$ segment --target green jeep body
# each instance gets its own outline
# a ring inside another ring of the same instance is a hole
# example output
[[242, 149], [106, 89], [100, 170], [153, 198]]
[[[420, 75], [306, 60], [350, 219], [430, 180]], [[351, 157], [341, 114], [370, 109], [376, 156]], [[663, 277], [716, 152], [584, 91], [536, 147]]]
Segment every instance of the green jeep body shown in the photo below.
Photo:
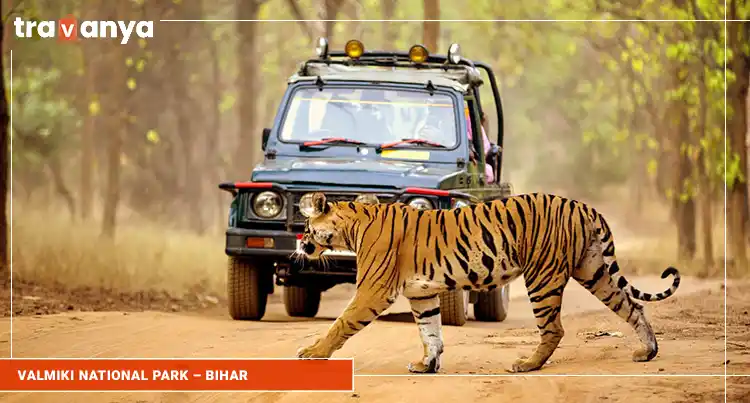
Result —
[[[453, 64], [447, 56], [430, 56], [422, 63], [413, 63], [406, 52], [365, 52], [358, 58], [348, 58], [345, 53], [323, 51], [319, 58], [306, 61], [290, 79], [272, 127], [263, 131], [264, 161], [256, 166], [248, 182], [222, 183], [218, 187], [233, 194], [226, 233], [226, 253], [229, 257], [228, 298], [230, 317], [239, 320], [259, 320], [265, 315], [267, 296], [274, 292], [274, 284], [284, 287], [283, 299], [289, 316], [313, 317], [317, 314], [322, 292], [338, 284], [355, 282], [357, 270], [353, 253], [332, 253], [328, 265], [291, 259], [303, 230], [304, 218], [298, 207], [299, 199], [308, 192], [324, 192], [329, 200], [354, 200], [364, 194], [375, 195], [381, 203], [400, 201], [428, 208], [448, 208], [485, 199], [508, 196], [512, 191], [509, 184], [500, 183], [502, 162], [503, 126], [502, 104], [493, 72], [487, 65], [460, 58]], [[508, 290], [507, 286], [485, 293], [457, 290], [441, 294], [441, 311], [444, 324], [461, 326], [467, 321], [469, 303], [473, 303], [476, 320], [502, 321], [508, 313]], [[488, 162], [493, 166], [495, 181], [488, 184], [484, 172], [485, 153], [481, 136], [479, 86], [483, 84], [479, 69], [485, 70], [491, 84], [497, 118], [497, 128]], [[433, 116], [437, 125], [444, 129], [435, 135], [444, 139], [446, 146], [406, 143], [388, 146], [383, 144], [414, 137], [408, 128], [426, 121], [421, 128], [426, 128]], [[472, 127], [473, 141], [468, 141], [467, 128]], [[464, 108], [470, 111], [468, 120]]]

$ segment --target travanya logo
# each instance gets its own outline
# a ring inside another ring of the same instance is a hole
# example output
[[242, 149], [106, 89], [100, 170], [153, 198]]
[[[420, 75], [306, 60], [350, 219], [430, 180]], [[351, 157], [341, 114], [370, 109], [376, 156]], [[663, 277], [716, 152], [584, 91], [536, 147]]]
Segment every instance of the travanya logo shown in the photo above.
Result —
[[80, 22], [71, 15], [58, 21], [25, 21], [17, 16], [14, 22], [16, 36], [20, 38], [30, 38], [36, 33], [39, 37], [46, 38], [58, 37], [59, 40], [70, 41], [77, 39], [79, 35], [84, 38], [117, 38], [121, 36], [121, 44], [127, 44], [134, 31], [139, 38], [153, 38], [153, 21], [84, 21]]

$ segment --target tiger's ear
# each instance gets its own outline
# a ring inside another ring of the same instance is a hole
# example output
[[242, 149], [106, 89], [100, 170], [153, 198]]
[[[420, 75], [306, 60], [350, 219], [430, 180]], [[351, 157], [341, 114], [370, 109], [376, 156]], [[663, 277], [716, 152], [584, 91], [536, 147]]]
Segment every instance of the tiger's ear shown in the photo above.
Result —
[[324, 194], [319, 192], [317, 192], [312, 195], [313, 213], [317, 216], [328, 213], [330, 208], [327, 202], [326, 203], [326, 198]]
[[326, 201], [325, 194], [318, 192], [310, 194], [307, 194], [302, 197], [299, 204], [301, 213], [308, 218], [315, 218], [328, 212], [330, 208]]

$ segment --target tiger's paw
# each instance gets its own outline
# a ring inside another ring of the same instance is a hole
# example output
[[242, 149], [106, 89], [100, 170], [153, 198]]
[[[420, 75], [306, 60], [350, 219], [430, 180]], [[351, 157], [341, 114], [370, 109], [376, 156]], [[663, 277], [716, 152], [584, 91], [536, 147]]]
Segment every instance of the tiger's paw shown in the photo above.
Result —
[[518, 359], [512, 364], [512, 369], [507, 372], [516, 373], [528, 372], [532, 371], [537, 370], [542, 366], [527, 359]]
[[637, 350], [633, 353], [632, 360], [636, 362], [644, 362], [651, 361], [657, 354], [657, 350], [651, 350], [644, 348], [642, 348]]
[[[414, 373], [437, 373], [440, 367], [440, 361], [439, 356], [431, 359], [426, 358], [422, 361], [413, 362], [408, 365], [409, 372]], [[427, 360], [427, 364], [423, 363]]]
[[330, 354], [328, 354], [319, 347], [318, 343], [305, 347], [298, 349], [297, 354], [296, 353], [297, 358], [329, 358]]

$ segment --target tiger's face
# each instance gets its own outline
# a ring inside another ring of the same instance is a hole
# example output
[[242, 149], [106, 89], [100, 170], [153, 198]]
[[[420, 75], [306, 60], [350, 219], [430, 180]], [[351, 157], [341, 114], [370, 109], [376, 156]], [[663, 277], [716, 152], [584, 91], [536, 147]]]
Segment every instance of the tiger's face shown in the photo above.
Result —
[[327, 202], [324, 194], [320, 193], [312, 193], [314, 194], [304, 196], [300, 201], [300, 207], [302, 214], [306, 216], [305, 227], [300, 244], [300, 249], [295, 252], [301, 254], [307, 258], [315, 260], [320, 258], [323, 252], [327, 250], [342, 250], [351, 251], [344, 238], [343, 230], [346, 226], [341, 224], [346, 218], [345, 212], [340, 211], [336, 204]]

